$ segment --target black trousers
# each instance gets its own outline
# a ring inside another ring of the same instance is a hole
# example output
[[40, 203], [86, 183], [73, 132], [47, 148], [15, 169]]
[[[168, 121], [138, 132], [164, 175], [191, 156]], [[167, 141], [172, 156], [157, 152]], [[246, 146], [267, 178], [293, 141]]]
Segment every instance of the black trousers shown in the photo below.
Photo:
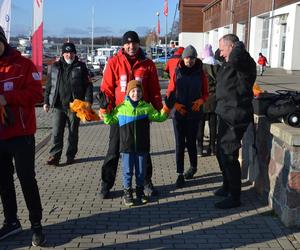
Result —
[[63, 150], [63, 146], [64, 132], [66, 124], [67, 124], [69, 132], [68, 139], [67, 149], [66, 154], [67, 158], [74, 158], [78, 150], [78, 135], [80, 120], [76, 115], [76, 113], [69, 111], [71, 110], [66, 110], [55, 108], [54, 107], [53, 121], [52, 136], [51, 140], [52, 144], [50, 151], [50, 155], [56, 157], [54, 158], [60, 159]]
[[184, 171], [184, 160], [185, 148], [187, 148], [191, 167], [197, 169], [197, 157], [196, 136], [199, 124], [199, 120], [193, 119], [173, 119], [173, 125], [175, 137], [176, 147], [176, 161], [177, 173], [182, 174]]
[[240, 199], [241, 189], [241, 171], [240, 164], [238, 160], [239, 150], [241, 146], [241, 142], [243, 135], [247, 129], [247, 125], [243, 126], [235, 127], [228, 125], [225, 121], [218, 117], [218, 124], [217, 147], [217, 152], [216, 154], [219, 165], [222, 172], [223, 180], [223, 185], [224, 189], [229, 191], [232, 196], [237, 199]]
[[[102, 185], [106, 185], [107, 188], [110, 189], [113, 187], [115, 181], [118, 164], [119, 160], [120, 152], [120, 142], [119, 125], [117, 124], [112, 124], [114, 125], [110, 125], [109, 146], [101, 171]], [[151, 183], [152, 173], [153, 169], [151, 160], [150, 153], [148, 153], [146, 159], [147, 157], [146, 164], [146, 168], [145, 185], [147, 185], [150, 181]]]
[[203, 117], [203, 119], [201, 119], [199, 123], [199, 127], [197, 135], [197, 138], [198, 146], [203, 147], [203, 142], [205, 125], [205, 121], [208, 120], [209, 130], [209, 138], [210, 142], [209, 143], [209, 147], [215, 146], [216, 141], [217, 125], [217, 115], [213, 112], [209, 112], [211, 113], [205, 113]]
[[20, 182], [22, 190], [29, 213], [29, 219], [32, 224], [40, 222], [42, 218], [42, 208], [39, 191], [36, 180], [34, 166], [35, 168], [35, 139], [33, 134], [28, 136], [21, 136], [5, 140], [0, 140], [0, 192], [4, 213], [5, 221], [12, 222], [17, 219], [17, 205], [13, 174], [14, 174], [14, 164], [15, 166], [16, 172]]

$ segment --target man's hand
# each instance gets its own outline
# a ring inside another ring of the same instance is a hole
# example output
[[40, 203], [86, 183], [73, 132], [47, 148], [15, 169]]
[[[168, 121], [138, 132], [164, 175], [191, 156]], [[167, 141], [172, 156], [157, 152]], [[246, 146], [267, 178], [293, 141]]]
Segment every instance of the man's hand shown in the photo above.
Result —
[[43, 110], [46, 112], [48, 112], [50, 107], [49, 106], [48, 104], [44, 104], [43, 106]]
[[107, 109], [108, 106], [110, 101], [109, 98], [104, 92], [100, 91], [96, 96], [96, 98], [98, 101], [101, 109]]
[[179, 103], [175, 103], [174, 107], [176, 110], [178, 112], [183, 116], [187, 115], [187, 111], [185, 106], [184, 105]]
[[4, 95], [0, 95], [0, 104], [1, 106], [5, 106], [7, 103], [6, 99], [5, 99]]
[[203, 101], [200, 97], [200, 99], [198, 99], [191, 103], [193, 104], [192, 107], [192, 111], [196, 112], [200, 111], [200, 107], [203, 105]]

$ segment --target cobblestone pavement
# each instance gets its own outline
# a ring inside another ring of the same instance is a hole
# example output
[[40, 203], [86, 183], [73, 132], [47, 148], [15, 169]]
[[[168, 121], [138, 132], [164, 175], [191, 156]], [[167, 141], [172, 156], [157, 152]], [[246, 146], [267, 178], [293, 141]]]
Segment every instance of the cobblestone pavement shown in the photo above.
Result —
[[[162, 123], [153, 123], [151, 127], [152, 149], [152, 159], [154, 167], [153, 181], [161, 193], [158, 198], [152, 198], [147, 205], [126, 208], [122, 202], [122, 193], [120, 165], [117, 176], [117, 180], [110, 199], [102, 200], [98, 197], [99, 187], [100, 169], [108, 146], [108, 126], [98, 123], [91, 123], [83, 124], [80, 128], [80, 143], [76, 163], [70, 166], [64, 166], [65, 157], [62, 158], [62, 165], [58, 167], [46, 166], [44, 163], [48, 156], [49, 144], [41, 148], [36, 154], [36, 172], [44, 209], [43, 225], [47, 240], [46, 249], [222, 249], [300, 249], [300, 236], [295, 229], [288, 229], [284, 227], [268, 208], [261, 203], [249, 185], [244, 184], [242, 197], [243, 207], [225, 211], [214, 209], [214, 203], [220, 199], [213, 196], [213, 190], [221, 185], [221, 177], [215, 157], [205, 157], [199, 158], [199, 169], [194, 179], [187, 182], [186, 188], [180, 189], [175, 189], [174, 185], [176, 178], [174, 150], [174, 141], [171, 120]], [[0, 242], [0, 249], [29, 249], [31, 235], [28, 214], [18, 180], [16, 186], [20, 219], [23, 227], [23, 232]], [[4, 214], [0, 213], [0, 222]], [[186, 154], [186, 168], [188, 163]]]
[[[221, 176], [215, 157], [199, 157], [199, 169], [194, 179], [187, 182], [186, 188], [180, 189], [175, 189], [174, 185], [176, 178], [174, 148], [174, 139], [171, 120], [162, 123], [152, 123], [151, 129], [152, 159], [154, 168], [153, 181], [161, 194], [156, 198], [152, 198], [148, 204], [126, 208], [122, 202], [121, 170], [119, 165], [117, 176], [117, 180], [110, 199], [102, 200], [98, 197], [99, 190], [100, 168], [107, 150], [109, 127], [100, 123], [92, 123], [82, 124], [80, 128], [80, 136], [79, 151], [75, 165], [68, 166], [64, 165], [66, 158], [62, 157], [62, 163], [60, 167], [51, 167], [44, 164], [48, 157], [49, 147], [48, 136], [51, 131], [51, 113], [45, 114], [40, 107], [36, 107], [37, 123], [36, 144], [38, 149], [36, 156], [36, 172], [44, 209], [43, 225], [47, 239], [47, 243], [44, 249], [262, 249], [300, 249], [300, 236], [299, 229], [286, 229], [269, 208], [260, 202], [249, 184], [244, 183], [242, 197], [243, 205], [239, 208], [224, 211], [215, 209], [213, 204], [220, 199], [213, 196], [213, 190], [221, 185]], [[18, 180], [15, 181], [18, 203], [18, 214], [23, 227], [23, 232], [0, 242], [0, 249], [39, 249], [30, 247], [31, 234], [28, 213]], [[275, 83], [266, 76], [262, 80], [266, 82]], [[188, 168], [188, 157], [186, 153], [185, 163]], [[4, 220], [1, 208], [0, 221]], [[271, 87], [266, 83], [266, 89]], [[285, 78], [282, 83], [287, 82]]]

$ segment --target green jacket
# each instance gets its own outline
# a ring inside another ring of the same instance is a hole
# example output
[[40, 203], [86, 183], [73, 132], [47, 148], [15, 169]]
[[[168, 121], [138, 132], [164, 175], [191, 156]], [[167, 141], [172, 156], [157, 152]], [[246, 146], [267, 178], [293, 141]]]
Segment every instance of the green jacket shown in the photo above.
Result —
[[114, 124], [119, 123], [120, 131], [120, 152], [131, 152], [146, 153], [150, 151], [150, 121], [163, 122], [168, 118], [168, 114], [162, 110], [159, 112], [150, 104], [144, 101], [140, 100], [137, 106], [133, 107], [131, 103], [128, 99], [128, 97], [126, 97], [125, 101], [120, 105], [115, 108], [112, 113], [104, 115], [104, 124]]

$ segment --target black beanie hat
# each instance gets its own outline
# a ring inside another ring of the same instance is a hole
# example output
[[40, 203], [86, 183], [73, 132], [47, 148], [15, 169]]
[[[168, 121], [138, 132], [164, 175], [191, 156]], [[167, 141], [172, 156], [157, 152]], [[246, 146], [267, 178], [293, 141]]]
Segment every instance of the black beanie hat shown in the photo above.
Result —
[[124, 43], [122, 43], [123, 45], [127, 43], [133, 42], [140, 43], [140, 40], [138, 34], [134, 31], [126, 31], [128, 32], [124, 33], [122, 41]]
[[7, 44], [7, 40], [5, 34], [5, 33], [2, 27], [0, 25], [0, 41], [1, 41], [6, 44]]
[[182, 58], [186, 58], [189, 57], [193, 58], [197, 58], [197, 52], [195, 48], [191, 45], [187, 46], [184, 50], [182, 54]]
[[76, 49], [74, 44], [70, 42], [67, 42], [63, 44], [62, 49], [62, 54], [65, 53], [72, 52], [76, 54]]

